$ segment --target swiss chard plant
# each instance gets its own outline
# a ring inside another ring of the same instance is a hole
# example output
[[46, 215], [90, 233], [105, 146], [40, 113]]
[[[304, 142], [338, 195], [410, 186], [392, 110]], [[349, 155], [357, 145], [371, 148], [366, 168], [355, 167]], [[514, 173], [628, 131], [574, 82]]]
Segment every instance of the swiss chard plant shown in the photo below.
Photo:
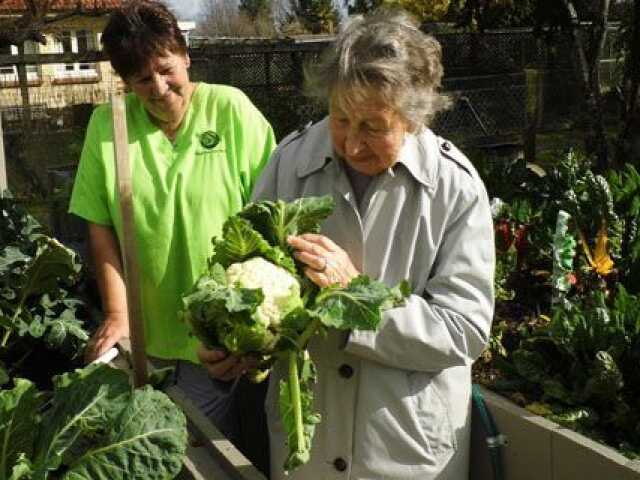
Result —
[[[640, 299], [637, 295], [640, 276], [640, 243], [637, 228], [640, 211], [640, 176], [634, 166], [604, 175], [593, 174], [585, 158], [571, 152], [535, 180], [516, 175], [522, 185], [516, 188], [500, 187], [500, 194], [505, 196], [496, 212], [496, 246], [500, 292], [508, 292], [496, 298], [496, 315], [490, 349], [484, 356], [485, 363], [476, 365], [477, 378], [506, 393], [523, 406], [616, 447], [630, 456], [640, 456], [640, 409], [637, 401], [640, 385], [638, 363], [640, 356]], [[516, 248], [517, 230], [525, 225], [527, 249]], [[527, 210], [522, 205], [536, 206]]]
[[640, 173], [633, 165], [627, 164], [624, 168], [618, 171], [611, 171], [607, 177], [612, 193], [615, 208], [623, 225], [618, 273], [619, 279], [631, 293], [640, 293]]
[[214, 252], [209, 263], [209, 272], [199, 279], [191, 292], [184, 297], [184, 317], [203, 344], [210, 348], [222, 348], [236, 355], [253, 355], [259, 364], [248, 375], [256, 381], [264, 379], [268, 370], [277, 359], [288, 365], [288, 377], [280, 382], [279, 399], [280, 413], [288, 435], [289, 454], [284, 467], [290, 471], [309, 460], [314, 428], [321, 418], [313, 409], [313, 386], [316, 376], [312, 360], [306, 351], [307, 345], [312, 336], [321, 334], [331, 328], [344, 330], [357, 329], [376, 330], [384, 310], [400, 304], [410, 290], [405, 281], [393, 289], [361, 274], [344, 287], [337, 284], [319, 289], [303, 275], [303, 266], [298, 264], [287, 241], [288, 236], [320, 231], [321, 222], [333, 211], [333, 200], [329, 197], [300, 198], [290, 203], [264, 201], [248, 205], [245, 209], [225, 223], [222, 237], [213, 240]]
[[[88, 337], [84, 324], [88, 312], [78, 292], [81, 275], [81, 266], [77, 254], [54, 239], [46, 235], [42, 227], [13, 200], [0, 198], [0, 360], [3, 364], [0, 368], [0, 380], [7, 381], [10, 376], [25, 374], [28, 367], [41, 359], [35, 359], [43, 350], [68, 360], [66, 368], [79, 358]], [[45, 369], [46, 365], [41, 365], [40, 369]]]
[[14, 387], [0, 392], [0, 480], [162, 480], [174, 478], [180, 472], [186, 447], [187, 434], [185, 417], [166, 395], [149, 387], [132, 390], [127, 373], [105, 365], [93, 365], [54, 378], [54, 389], [52, 393], [41, 392], [28, 380], [16, 379]]

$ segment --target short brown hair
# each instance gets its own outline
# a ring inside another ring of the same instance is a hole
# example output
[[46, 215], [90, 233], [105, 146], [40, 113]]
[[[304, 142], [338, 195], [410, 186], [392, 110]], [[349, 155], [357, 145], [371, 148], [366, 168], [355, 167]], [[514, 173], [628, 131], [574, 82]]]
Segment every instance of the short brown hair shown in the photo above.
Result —
[[103, 32], [101, 42], [114, 70], [125, 80], [143, 68], [147, 66], [151, 59], [164, 55], [168, 52], [185, 55], [188, 53], [186, 42], [181, 32], [176, 18], [166, 5], [158, 1], [150, 0], [131, 0], [111, 14], [108, 23]]

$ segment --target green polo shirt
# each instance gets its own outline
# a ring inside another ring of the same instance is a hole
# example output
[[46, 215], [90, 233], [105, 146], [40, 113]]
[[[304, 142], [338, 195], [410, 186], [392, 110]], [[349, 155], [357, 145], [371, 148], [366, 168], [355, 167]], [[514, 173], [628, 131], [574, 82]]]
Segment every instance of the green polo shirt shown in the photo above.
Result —
[[[206, 260], [211, 254], [211, 238], [220, 234], [224, 221], [248, 202], [254, 185], [275, 146], [275, 139], [271, 126], [241, 91], [229, 86], [198, 84], [176, 139], [173, 143], [153, 124], [139, 99], [131, 93], [126, 99], [129, 150], [133, 181], [133, 196], [147, 353], [160, 358], [196, 361], [197, 340], [189, 335], [189, 327], [178, 320], [182, 295], [189, 290], [206, 268]], [[94, 223], [113, 227], [118, 237], [122, 240], [122, 224], [118, 201], [113, 148], [113, 133], [110, 105], [102, 105], [95, 110], [90, 120], [68, 211]]]

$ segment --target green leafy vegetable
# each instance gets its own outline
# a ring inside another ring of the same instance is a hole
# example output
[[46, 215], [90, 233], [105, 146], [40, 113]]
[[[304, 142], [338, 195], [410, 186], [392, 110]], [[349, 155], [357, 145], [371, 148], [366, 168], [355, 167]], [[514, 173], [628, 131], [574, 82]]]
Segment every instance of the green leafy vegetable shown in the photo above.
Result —
[[183, 317], [190, 325], [195, 335], [209, 348], [223, 348], [234, 354], [256, 356], [259, 366], [248, 374], [255, 381], [263, 380], [272, 364], [279, 359], [288, 365], [288, 378], [280, 382], [279, 399], [280, 412], [288, 435], [289, 454], [284, 466], [287, 471], [308, 462], [314, 430], [321, 417], [313, 410], [313, 386], [316, 377], [313, 364], [306, 350], [309, 338], [330, 328], [375, 330], [379, 325], [383, 311], [401, 304], [411, 290], [405, 281], [393, 289], [361, 274], [344, 287], [334, 285], [320, 290], [303, 276], [302, 266], [296, 264], [287, 236], [320, 231], [321, 222], [333, 212], [332, 197], [308, 197], [288, 203], [282, 201], [253, 203], [225, 223], [222, 237], [213, 239], [214, 252], [209, 262], [209, 272], [198, 280], [190, 293], [184, 297]]
[[105, 365], [93, 365], [55, 378], [55, 390], [50, 402], [45, 402], [42, 395], [29, 380], [17, 379], [14, 389], [0, 391], [0, 478], [12, 480], [25, 479], [99, 480], [166, 479], [175, 477], [181, 469], [186, 445], [186, 418], [164, 394], [149, 387], [133, 391], [126, 373]]
[[[6, 371], [9, 376], [26, 376], [44, 385], [49, 382], [51, 375], [65, 370], [79, 358], [88, 338], [85, 328], [88, 310], [81, 298], [82, 279], [80, 262], [76, 253], [45, 234], [43, 228], [12, 199], [4, 198], [0, 200], [0, 360], [8, 366]], [[48, 362], [35, 372], [29, 367], [40, 355], [48, 357]], [[59, 367], [64, 363], [64, 370]]]

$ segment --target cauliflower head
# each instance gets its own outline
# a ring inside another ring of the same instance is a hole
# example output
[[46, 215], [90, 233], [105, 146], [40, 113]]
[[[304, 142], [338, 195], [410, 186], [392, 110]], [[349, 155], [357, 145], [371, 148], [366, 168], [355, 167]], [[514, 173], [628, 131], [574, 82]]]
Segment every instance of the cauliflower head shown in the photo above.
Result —
[[260, 257], [255, 257], [246, 261], [232, 264], [226, 270], [227, 282], [241, 288], [254, 289], [262, 289], [264, 300], [256, 309], [255, 319], [266, 327], [270, 326], [277, 327], [282, 319], [290, 312], [296, 308], [304, 306], [300, 294], [300, 284], [296, 277], [286, 270]]

